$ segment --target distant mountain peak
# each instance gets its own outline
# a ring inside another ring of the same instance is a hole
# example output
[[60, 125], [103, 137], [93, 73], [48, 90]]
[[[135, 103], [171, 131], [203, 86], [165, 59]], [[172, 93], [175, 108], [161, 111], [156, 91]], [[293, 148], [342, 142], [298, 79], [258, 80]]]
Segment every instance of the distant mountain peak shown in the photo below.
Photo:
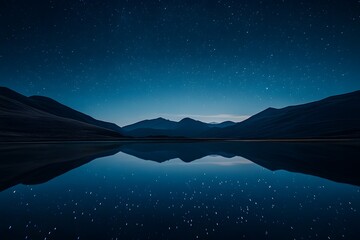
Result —
[[152, 120], [165, 121], [171, 121], [168, 119], [166, 119], [162, 117], [158, 117], [158, 118]]
[[178, 122], [184, 121], [188, 121], [190, 120], [194, 121], [195, 120], [188, 117], [186, 117], [182, 119]]
[[153, 129], [157, 130], [170, 129], [174, 129], [176, 126], [177, 122], [166, 119], [162, 117], [157, 117], [159, 118], [152, 119], [148, 119], [137, 122], [123, 127], [123, 130], [128, 131], [132, 131], [138, 129]]
[[177, 123], [179, 123], [179, 127], [183, 127], [185, 126], [190, 127], [197, 126], [204, 127], [208, 127], [208, 124], [188, 117], [182, 119]]
[[202, 122], [197, 120], [187, 117], [184, 118], [179, 121], [179, 123], [186, 122]]

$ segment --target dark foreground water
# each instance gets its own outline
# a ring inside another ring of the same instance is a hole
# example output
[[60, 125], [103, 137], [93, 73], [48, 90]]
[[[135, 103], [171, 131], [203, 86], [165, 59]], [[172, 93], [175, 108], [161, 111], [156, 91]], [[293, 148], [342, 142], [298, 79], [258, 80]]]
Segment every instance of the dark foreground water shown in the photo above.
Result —
[[130, 143], [96, 144], [46, 144], [0, 145], [0, 239], [220, 239], [358, 239], [360, 232], [360, 182], [358, 161], [360, 156], [359, 143], [248, 143], [226, 142], [210, 143], [189, 142], [185, 143]]

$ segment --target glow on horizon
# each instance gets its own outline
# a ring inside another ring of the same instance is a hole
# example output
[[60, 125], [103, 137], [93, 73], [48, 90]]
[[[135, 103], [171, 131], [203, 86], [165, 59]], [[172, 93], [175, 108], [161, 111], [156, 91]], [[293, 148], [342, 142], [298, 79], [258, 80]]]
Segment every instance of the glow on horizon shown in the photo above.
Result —
[[247, 115], [224, 114], [204, 115], [198, 114], [161, 114], [166, 117], [163, 118], [170, 118], [171, 120], [178, 121], [182, 119], [187, 117], [204, 122], [208, 123], [212, 123], [212, 122], [216, 123], [220, 123], [226, 121], [240, 122], [245, 120], [249, 118], [251, 116]]

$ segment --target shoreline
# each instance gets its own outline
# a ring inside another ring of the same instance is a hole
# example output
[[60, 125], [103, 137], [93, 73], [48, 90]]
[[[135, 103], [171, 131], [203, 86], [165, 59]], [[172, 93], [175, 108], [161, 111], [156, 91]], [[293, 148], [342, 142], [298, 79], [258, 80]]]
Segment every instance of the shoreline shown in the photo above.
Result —
[[89, 144], [94, 143], [94, 144], [107, 143], [128, 143], [135, 142], [152, 143], [161, 142], [174, 143], [203, 142], [297, 142], [299, 143], [304, 142], [309, 143], [314, 142], [312, 143], [325, 142], [360, 142], [360, 139], [342, 138], [336, 139], [332, 138], [326, 139], [317, 138], [311, 139], [240, 139], [218, 138], [133, 138], [129, 139], [109, 140], [39, 140], [33, 141], [29, 140], [25, 141], [0, 141], [0, 144], [76, 144], [85, 143]]

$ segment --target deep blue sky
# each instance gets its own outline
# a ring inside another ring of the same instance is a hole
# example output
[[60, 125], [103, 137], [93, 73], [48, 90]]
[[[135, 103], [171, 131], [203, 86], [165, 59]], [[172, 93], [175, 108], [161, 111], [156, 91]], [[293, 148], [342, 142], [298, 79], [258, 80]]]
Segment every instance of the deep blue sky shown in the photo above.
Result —
[[144, 1], [87, 0], [69, 1], [0, 1], [0, 85], [9, 87], [26, 95], [46, 95], [72, 107], [101, 119], [112, 121], [122, 125], [142, 119], [161, 116], [172, 119], [178, 119], [188, 115], [202, 120], [215, 121], [234, 118], [230, 116], [215, 117], [220, 114], [240, 116], [253, 114], [270, 106], [277, 107], [307, 102], [328, 96], [360, 89], [360, 2], [355, 0], [323, 1], [295, 1], [285, 0], [263, 1], [249, 0], [217, 1], [174, 0]]

